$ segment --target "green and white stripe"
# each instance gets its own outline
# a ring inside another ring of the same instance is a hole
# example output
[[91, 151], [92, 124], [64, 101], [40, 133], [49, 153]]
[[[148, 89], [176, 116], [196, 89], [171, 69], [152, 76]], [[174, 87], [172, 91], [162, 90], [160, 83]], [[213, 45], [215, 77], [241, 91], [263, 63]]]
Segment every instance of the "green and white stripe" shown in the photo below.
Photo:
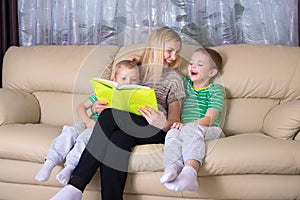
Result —
[[220, 119], [223, 108], [224, 100], [224, 90], [218, 85], [213, 83], [206, 87], [199, 90], [195, 90], [193, 87], [191, 79], [188, 77], [184, 79], [184, 83], [186, 94], [187, 95], [185, 100], [183, 104], [182, 121], [184, 123], [186, 123], [194, 121], [200, 118], [204, 117], [205, 113], [206, 113], [207, 109], [212, 108], [218, 110], [220, 113], [216, 120], [215, 121], [212, 125], [213, 126], [220, 126]]

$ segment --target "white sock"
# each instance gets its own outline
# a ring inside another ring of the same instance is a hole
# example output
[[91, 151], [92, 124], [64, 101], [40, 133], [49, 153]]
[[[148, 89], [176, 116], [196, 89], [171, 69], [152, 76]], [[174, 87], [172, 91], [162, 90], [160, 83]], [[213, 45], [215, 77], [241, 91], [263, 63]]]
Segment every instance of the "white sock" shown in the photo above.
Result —
[[57, 194], [50, 199], [51, 200], [81, 200], [82, 198], [82, 192], [78, 189], [71, 185], [67, 185], [57, 193], [55, 193]]
[[169, 182], [164, 184], [169, 190], [177, 192], [181, 192], [185, 190], [194, 191], [196, 191], [198, 187], [197, 174], [197, 172], [193, 167], [189, 166], [185, 166], [182, 170], [181, 172], [173, 182]]
[[46, 160], [42, 167], [37, 174], [36, 173], [35, 179], [40, 182], [43, 182], [48, 180], [52, 171], [55, 166], [55, 163], [54, 162], [50, 160]]
[[67, 185], [71, 176], [72, 173], [74, 169], [74, 167], [69, 165], [66, 165], [56, 176], [56, 178], [59, 182], [60, 183], [64, 185]]
[[163, 176], [160, 179], [160, 181], [162, 184], [173, 181], [178, 175], [178, 174], [181, 170], [183, 166], [184, 165], [180, 162], [175, 162], [169, 166], [165, 168]]

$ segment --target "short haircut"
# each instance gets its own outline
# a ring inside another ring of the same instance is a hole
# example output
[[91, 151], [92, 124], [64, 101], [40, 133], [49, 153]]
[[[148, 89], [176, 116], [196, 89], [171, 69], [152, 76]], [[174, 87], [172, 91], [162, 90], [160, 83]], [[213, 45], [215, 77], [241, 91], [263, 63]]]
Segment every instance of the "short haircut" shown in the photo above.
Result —
[[215, 66], [220, 73], [222, 70], [222, 58], [220, 54], [215, 50], [210, 48], [204, 48], [204, 50], [208, 53], [215, 65]]
[[123, 65], [124, 65], [128, 68], [130, 69], [137, 68], [138, 66], [136, 62], [135, 61], [127, 60], [122, 60], [118, 62], [115, 66], [115, 74], [119, 68]]
[[222, 67], [223, 69], [222, 62], [222, 58], [220, 54], [215, 50], [210, 48], [203, 48], [201, 47], [194, 51], [197, 52], [202, 52], [208, 54], [210, 56], [212, 63], [213, 61], [214, 66], [218, 71], [220, 74], [222, 71]]

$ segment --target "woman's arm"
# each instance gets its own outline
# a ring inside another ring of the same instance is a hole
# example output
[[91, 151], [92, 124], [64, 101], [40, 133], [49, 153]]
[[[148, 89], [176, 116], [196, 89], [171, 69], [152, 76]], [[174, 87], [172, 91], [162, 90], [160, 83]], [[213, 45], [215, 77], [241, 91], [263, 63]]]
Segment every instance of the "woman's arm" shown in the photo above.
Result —
[[179, 100], [173, 102], [168, 105], [168, 116], [163, 128], [165, 131], [169, 130], [172, 125], [176, 122], [180, 122], [181, 120], [181, 104]]

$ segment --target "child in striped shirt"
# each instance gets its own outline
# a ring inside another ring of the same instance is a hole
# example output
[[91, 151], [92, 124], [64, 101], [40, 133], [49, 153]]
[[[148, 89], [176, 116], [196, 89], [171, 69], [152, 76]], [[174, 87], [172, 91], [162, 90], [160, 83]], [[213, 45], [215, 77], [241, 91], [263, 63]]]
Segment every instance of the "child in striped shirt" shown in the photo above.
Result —
[[198, 48], [193, 54], [189, 62], [188, 69], [188, 77], [184, 78], [185, 91], [187, 96], [183, 104], [183, 109], [181, 117], [182, 122], [175, 122], [166, 135], [163, 157], [165, 172], [159, 181], [170, 190], [180, 192], [185, 190], [196, 191], [198, 187], [197, 172], [202, 164], [205, 154], [205, 141], [225, 137], [220, 126], [220, 119], [223, 108], [224, 100], [224, 91], [222, 87], [212, 82], [213, 78], [221, 71], [222, 63], [222, 58], [219, 53], [212, 49], [208, 48]]

